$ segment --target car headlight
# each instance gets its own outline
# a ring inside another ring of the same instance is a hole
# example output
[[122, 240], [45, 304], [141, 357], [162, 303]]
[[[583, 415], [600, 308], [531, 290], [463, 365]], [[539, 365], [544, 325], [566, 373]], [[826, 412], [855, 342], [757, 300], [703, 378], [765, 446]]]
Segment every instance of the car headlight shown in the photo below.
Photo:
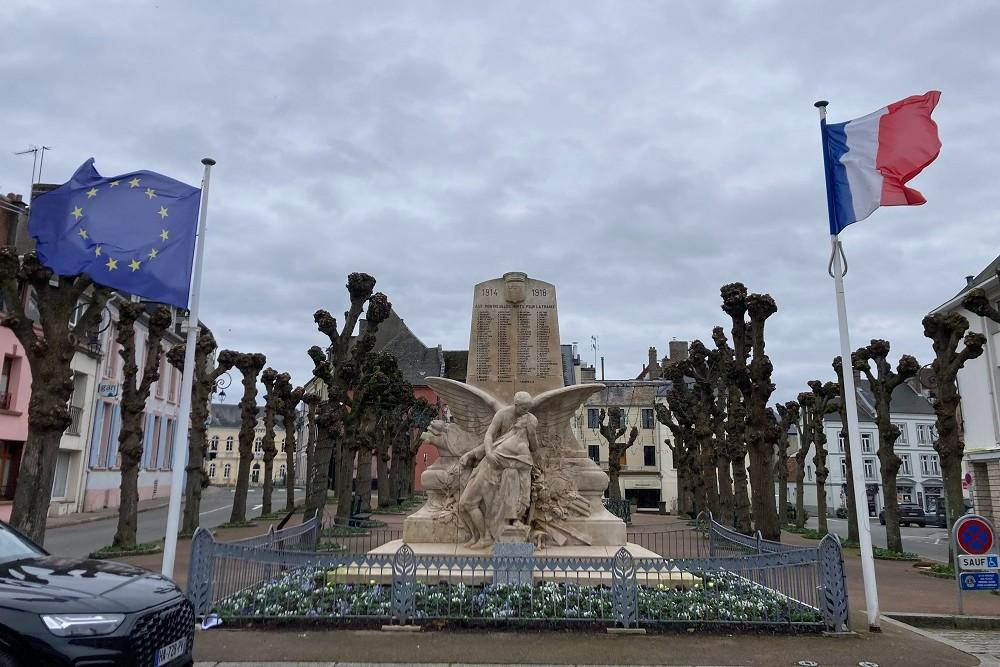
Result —
[[55, 614], [53, 615], [41, 615], [42, 619], [49, 631], [58, 636], [69, 637], [103, 635], [109, 634], [119, 627], [125, 618], [125, 614]]

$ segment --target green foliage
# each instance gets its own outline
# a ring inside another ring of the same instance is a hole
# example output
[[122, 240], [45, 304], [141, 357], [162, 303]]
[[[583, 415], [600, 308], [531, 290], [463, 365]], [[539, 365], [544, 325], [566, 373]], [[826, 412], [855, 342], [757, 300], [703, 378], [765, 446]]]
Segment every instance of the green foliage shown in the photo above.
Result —
[[934, 564], [926, 571], [930, 574], [938, 576], [951, 578], [955, 577], [955, 572], [953, 566], [950, 564]]
[[425, 496], [415, 495], [398, 504], [384, 507], [379, 507], [375, 512], [379, 514], [410, 514], [416, 509], [423, 505], [426, 500]]
[[898, 553], [879, 547], [873, 547], [874, 558], [884, 560], [909, 561], [916, 561], [921, 558], [918, 554], [911, 552], [904, 552]]
[[[614, 619], [612, 592], [609, 587], [547, 582], [534, 585], [503, 585], [427, 584], [418, 581], [415, 588], [416, 618], [558, 619], [609, 620]], [[212, 610], [224, 618], [241, 617], [311, 617], [336, 618], [391, 615], [391, 586], [372, 579], [366, 583], [345, 583], [350, 577], [346, 567], [332, 569], [304, 568], [220, 600]], [[741, 577], [722, 574], [706, 577], [692, 587], [638, 586], [638, 616], [645, 619], [709, 622], [752, 623], [758, 621], [817, 624], [822, 622], [821, 614], [811, 607], [790, 603], [789, 599]]]
[[217, 528], [222, 529], [239, 528], [254, 527], [258, 524], [254, 521], [231, 521], [219, 525]]
[[122, 548], [111, 545], [107, 545], [96, 551], [89, 554], [89, 558], [102, 559], [118, 558], [132, 556], [145, 555], [158, 553], [162, 551], [162, 544], [158, 542], [136, 544], [134, 548]]

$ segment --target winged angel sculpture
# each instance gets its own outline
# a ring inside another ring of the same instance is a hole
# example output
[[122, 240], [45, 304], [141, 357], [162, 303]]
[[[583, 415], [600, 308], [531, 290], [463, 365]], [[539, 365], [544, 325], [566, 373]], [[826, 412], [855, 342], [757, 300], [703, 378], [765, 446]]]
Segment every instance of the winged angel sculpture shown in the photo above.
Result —
[[[465, 546], [480, 549], [488, 547], [503, 536], [530, 540], [540, 547], [549, 542], [564, 544], [568, 541], [590, 544], [588, 536], [568, 525], [566, 519], [590, 515], [590, 504], [577, 490], [572, 467], [564, 459], [569, 450], [566, 436], [576, 442], [568, 426], [570, 417], [588, 396], [604, 387], [599, 384], [577, 385], [546, 391], [534, 397], [521, 390], [514, 395], [512, 405], [507, 405], [484, 390], [471, 385], [443, 378], [428, 378], [427, 382], [448, 405], [454, 423], [434, 421], [424, 438], [458, 458], [448, 472], [449, 477], [457, 482], [437, 509], [444, 520], [456, 520], [470, 536]], [[456, 426], [463, 433], [454, 433]]]

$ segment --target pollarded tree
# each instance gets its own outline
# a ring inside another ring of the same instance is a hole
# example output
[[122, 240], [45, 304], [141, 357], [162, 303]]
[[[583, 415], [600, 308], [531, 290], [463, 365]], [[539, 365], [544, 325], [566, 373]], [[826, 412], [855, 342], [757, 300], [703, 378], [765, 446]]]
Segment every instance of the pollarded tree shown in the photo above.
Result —
[[293, 387], [289, 373], [283, 372], [278, 375], [275, 382], [274, 389], [278, 396], [277, 409], [282, 418], [285, 432], [284, 451], [286, 458], [286, 474], [285, 478], [286, 494], [286, 502], [285, 511], [291, 511], [296, 506], [294, 497], [296, 474], [297, 432], [298, 408], [303, 399], [304, 391], [302, 387]]
[[[679, 365], [684, 374], [688, 375], [694, 380], [692, 392], [694, 415], [694, 429], [699, 452], [701, 473], [705, 489], [706, 508], [717, 517], [721, 515], [722, 497], [732, 495], [732, 487], [727, 475], [720, 481], [719, 470], [720, 449], [716, 440], [717, 424], [723, 417], [717, 412], [718, 406], [716, 396], [719, 385], [719, 375], [721, 368], [718, 350], [709, 350], [700, 340], [694, 340], [689, 346], [688, 359]], [[685, 382], [684, 378], [680, 377], [679, 382]]]
[[841, 396], [838, 410], [841, 422], [841, 435], [843, 439], [843, 449], [845, 457], [847, 497], [848, 529], [848, 541], [858, 543], [860, 538], [854, 492], [853, 473], [853, 464], [850, 446], [849, 427], [846, 406], [845, 386], [842, 359], [838, 355], [833, 361], [832, 365], [836, 373]]
[[[331, 340], [327, 352], [315, 345], [307, 351], [314, 364], [313, 374], [326, 386], [326, 398], [318, 402], [316, 419], [317, 439], [315, 447], [310, 493], [306, 503], [306, 516], [322, 515], [326, 505], [329, 464], [337, 447], [337, 520], [346, 523], [350, 518], [352, 490], [350, 481], [354, 475], [355, 433], [362, 416], [361, 411], [352, 409], [356, 402], [360, 404], [363, 398], [358, 393], [363, 377], [362, 362], [374, 347], [378, 326], [389, 316], [391, 305], [383, 293], [373, 293], [376, 281], [371, 275], [353, 272], [348, 278], [347, 288], [350, 296], [350, 308], [345, 313], [343, 326], [339, 327], [335, 318], [327, 310], [319, 310], [313, 315], [318, 329]], [[366, 324], [361, 335], [352, 343], [352, 334], [367, 303]]]
[[257, 378], [266, 364], [266, 356], [260, 353], [233, 353], [235, 357], [234, 367], [242, 373], [243, 395], [240, 402], [241, 416], [241, 426], [238, 436], [239, 461], [237, 478], [230, 523], [238, 524], [246, 522], [247, 496], [249, 488], [250, 472], [253, 459], [253, 448], [257, 415], [256, 397], [257, 393]]
[[[180, 535], [192, 535], [199, 525], [202, 491], [208, 484], [208, 478], [204, 470], [204, 462], [207, 456], [207, 429], [211, 397], [215, 392], [218, 379], [235, 365], [235, 353], [227, 350], [220, 353], [214, 363], [210, 360], [217, 347], [213, 334], [207, 327], [201, 326], [195, 350], [189, 437], [183, 514]], [[182, 343], [171, 348], [166, 354], [168, 362], [183, 373], [186, 344]]]
[[[143, 452], [143, 420], [149, 393], [153, 383], [159, 380], [159, 367], [163, 352], [161, 339], [172, 323], [172, 315], [169, 307], [160, 304], [148, 313], [145, 304], [138, 302], [122, 302], [117, 305], [119, 320], [116, 340], [120, 346], [119, 353], [123, 361], [123, 379], [120, 404], [121, 422], [118, 449], [121, 465], [120, 501], [117, 526], [112, 545], [119, 550], [135, 549], [136, 545], [138, 502], [138, 475]], [[136, 323], [148, 314], [142, 374], [140, 378], [136, 352]]]
[[798, 427], [800, 412], [800, 405], [795, 400], [775, 405], [777, 416], [776, 422], [781, 434], [776, 451], [776, 470], [778, 482], [778, 507], [782, 524], [788, 522], [785, 513], [788, 501], [787, 497], [789, 448], [789, 429], [793, 424]]
[[608, 491], [610, 500], [622, 501], [622, 494], [619, 481], [621, 469], [621, 461], [629, 448], [633, 446], [639, 435], [638, 427], [633, 426], [628, 433], [628, 438], [625, 442], [619, 440], [628, 430], [625, 423], [625, 413], [618, 407], [611, 407], [607, 410], [601, 409], [599, 415], [599, 431], [601, 435], [607, 442], [609, 451], [609, 484]]
[[968, 333], [969, 321], [958, 313], [935, 313], [923, 317], [924, 335], [932, 340], [936, 359], [930, 365], [936, 381], [934, 405], [938, 438], [934, 445], [940, 459], [948, 515], [947, 520], [949, 531], [964, 511], [961, 464], [964, 454], [964, 442], [958, 418], [961, 397], [957, 385], [957, 374], [966, 362], [983, 354], [986, 341], [985, 336], [979, 333]]
[[[747, 327], [739, 312], [745, 312], [746, 288], [737, 283], [725, 286], [724, 307], [729, 309], [733, 322], [734, 347], [730, 347], [728, 341], [721, 331], [712, 334], [719, 354], [726, 400], [725, 437], [724, 451], [731, 469], [734, 501], [731, 524], [736, 530], [748, 534], [752, 531], [751, 506], [746, 462], [747, 454], [746, 410], [744, 396], [738, 381], [746, 376], [738, 371], [739, 364], [745, 367], [749, 352], [747, 341]], [[737, 364], [737, 357], [742, 361]]]
[[304, 474], [304, 493], [307, 500], [313, 496], [313, 485], [317, 473], [314, 461], [316, 445], [318, 436], [317, 419], [317, 411], [321, 401], [320, 396], [315, 393], [303, 392], [301, 401], [305, 404], [306, 420], [305, 467]]
[[664, 441], [672, 453], [673, 462], [677, 470], [679, 492], [678, 496], [678, 512], [694, 516], [708, 508], [706, 484], [701, 466], [702, 460], [696, 429], [695, 414], [697, 410], [693, 387], [685, 382], [683, 364], [668, 364], [664, 370], [664, 378], [671, 380], [671, 387], [666, 393], [667, 406], [656, 402], [654, 409], [658, 421], [670, 430], [673, 439]]
[[402, 422], [407, 427], [397, 432], [397, 439], [393, 445], [390, 475], [392, 494], [398, 499], [408, 498], [413, 495], [416, 457], [421, 443], [421, 435], [438, 415], [438, 407], [422, 398], [417, 398], [411, 402]]
[[767, 404], [774, 389], [771, 379], [773, 366], [765, 351], [764, 331], [766, 319], [778, 311], [773, 298], [766, 294], [748, 294], [745, 286], [739, 282], [722, 286], [723, 311], [731, 317], [734, 352], [730, 376], [734, 385], [741, 393], [745, 420], [744, 437], [750, 461], [751, 513], [754, 524], [766, 539], [780, 539], [780, 526], [775, 505], [772, 459], [774, 449], [779, 436], [769, 415]]
[[717, 348], [711, 351], [713, 370], [710, 384], [714, 400], [711, 412], [713, 425], [713, 448], [715, 457], [716, 473], [719, 490], [719, 520], [732, 526], [735, 522], [735, 498], [727, 426], [729, 391], [729, 383], [727, 373], [731, 358], [731, 352], [723, 328], [716, 325], [713, 329], [712, 338]]
[[275, 426], [277, 410], [278, 396], [275, 390], [275, 382], [279, 373], [274, 369], [268, 366], [261, 374], [261, 382], [265, 389], [265, 399], [263, 423], [264, 427], [264, 435], [262, 441], [263, 462], [262, 515], [268, 515], [272, 513], [273, 474], [273, 462], [278, 452], [275, 442]]
[[828, 531], [828, 525], [826, 491], [826, 481], [829, 475], [829, 470], [827, 466], [827, 438], [824, 428], [824, 416], [839, 410], [840, 396], [840, 389], [837, 383], [831, 382], [822, 383], [816, 379], [808, 383], [814, 399], [809, 411], [809, 422], [807, 426], [811, 431], [810, 439], [814, 447], [814, 454], [813, 461], [815, 470], [817, 505], [817, 516], [819, 532], [825, 535]]
[[800, 529], [804, 528], [806, 520], [806, 512], [804, 506], [804, 488], [806, 473], [806, 460], [809, 452], [812, 448], [812, 441], [813, 431], [811, 427], [812, 415], [816, 402], [816, 396], [811, 392], [802, 392], [798, 394], [797, 401], [800, 407], [800, 422], [798, 426], [799, 434], [799, 447], [794, 456], [796, 464], [796, 507], [795, 526]]
[[[60, 439], [71, 423], [69, 404], [74, 386], [71, 362], [80, 341], [87, 339], [100, 322], [101, 314], [112, 291], [94, 285], [88, 276], [58, 276], [41, 264], [35, 252], [28, 252], [20, 259], [16, 247], [0, 246], [0, 284], [5, 312], [0, 326], [11, 329], [23, 348], [31, 372], [32, 388], [28, 409], [28, 433], [23, 447], [10, 523], [38, 544], [43, 544]], [[38, 325], [26, 315], [24, 305], [30, 297], [29, 291], [37, 301]], [[82, 311], [74, 326], [69, 325], [73, 314]]]
[[[921, 366], [912, 355], [902, 355], [894, 373], [888, 358], [891, 343], [880, 339], [873, 339], [868, 346], [860, 348], [852, 355], [853, 367], [865, 375], [874, 398], [876, 424], [879, 434], [878, 454], [885, 504], [885, 519], [888, 550], [899, 553], [903, 551], [900, 531], [896, 481], [902, 461], [895, 453], [894, 446], [900, 434], [899, 428], [891, 422], [891, 402], [893, 390], [906, 380], [916, 375]], [[871, 372], [874, 364], [875, 373]]]

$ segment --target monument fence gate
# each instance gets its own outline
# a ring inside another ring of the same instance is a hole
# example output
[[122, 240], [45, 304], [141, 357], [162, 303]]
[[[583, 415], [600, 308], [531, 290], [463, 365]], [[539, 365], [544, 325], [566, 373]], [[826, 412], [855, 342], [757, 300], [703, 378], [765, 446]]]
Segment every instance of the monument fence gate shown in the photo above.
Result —
[[[404, 623], [471, 626], [628, 627], [658, 628], [703, 626], [724, 629], [766, 629], [778, 631], [847, 630], [847, 594], [841, 546], [834, 536], [826, 536], [815, 548], [787, 545], [735, 533], [708, 517], [702, 525], [652, 533], [630, 533], [628, 538], [659, 554], [659, 558], [636, 558], [626, 545], [603, 557], [565, 558], [538, 555], [513, 559], [498, 556], [432, 556], [417, 554], [405, 543], [386, 553], [367, 553], [348, 547], [339, 551], [313, 552], [318, 526], [298, 527], [298, 535], [280, 539], [260, 537], [231, 543], [217, 542], [209, 531], [201, 529], [194, 535], [187, 593], [199, 617], [214, 614], [230, 625], [274, 621], [319, 620], [337, 625]], [[532, 584], [510, 576], [514, 568], [519, 575], [528, 567]]]

